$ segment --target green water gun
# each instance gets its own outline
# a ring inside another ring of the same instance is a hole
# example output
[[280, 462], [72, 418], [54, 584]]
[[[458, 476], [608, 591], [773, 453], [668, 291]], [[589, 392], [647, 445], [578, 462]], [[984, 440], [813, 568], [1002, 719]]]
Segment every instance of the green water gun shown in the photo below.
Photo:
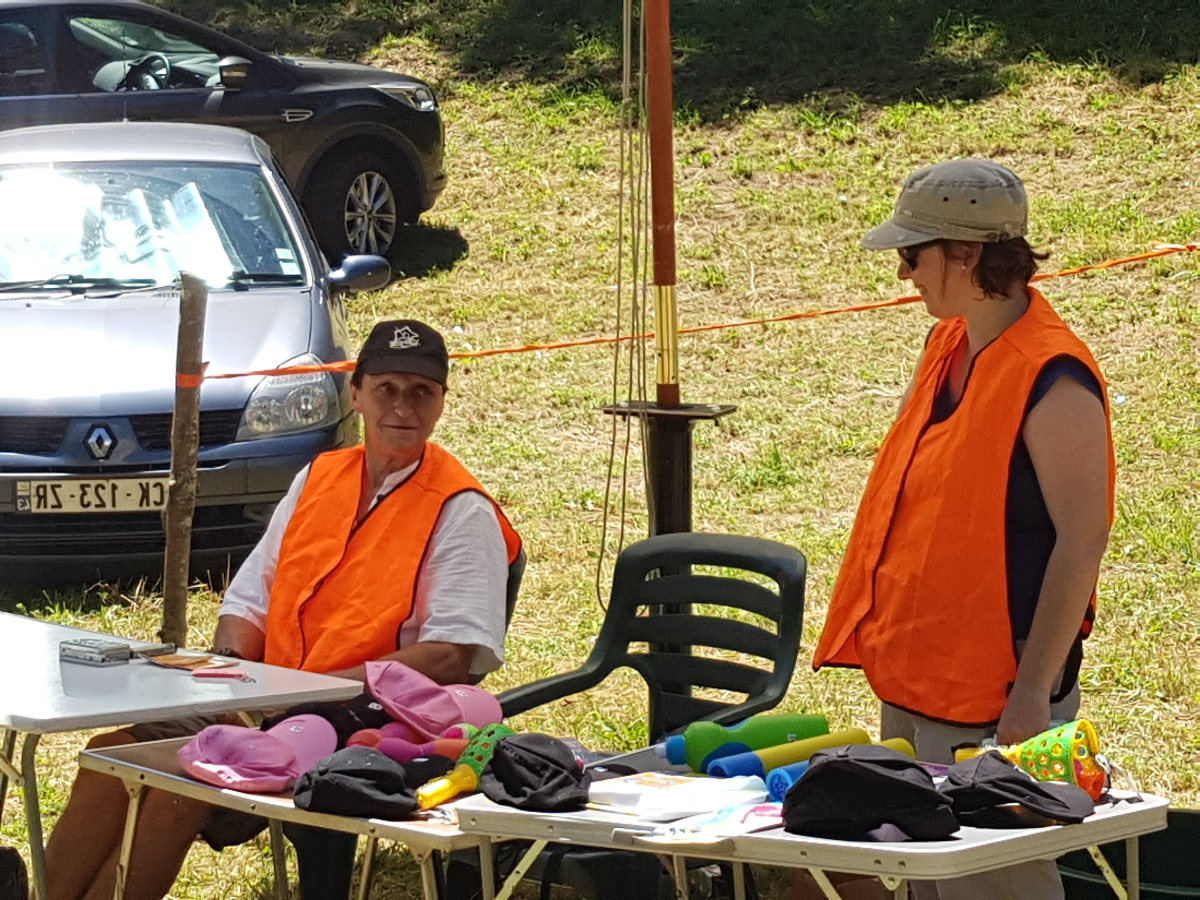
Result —
[[510, 728], [501, 724], [491, 724], [481, 730], [470, 742], [463, 751], [457, 766], [449, 774], [431, 780], [417, 790], [418, 805], [423, 810], [432, 808], [448, 801], [461, 794], [477, 791], [482, 771], [490, 761], [500, 738], [515, 734]]

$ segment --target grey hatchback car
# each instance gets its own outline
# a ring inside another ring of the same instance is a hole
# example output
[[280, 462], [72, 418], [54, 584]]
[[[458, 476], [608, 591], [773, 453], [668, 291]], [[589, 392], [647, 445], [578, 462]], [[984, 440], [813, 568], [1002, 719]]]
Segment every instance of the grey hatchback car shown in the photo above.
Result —
[[[36, 127], [0, 133], [0, 427], [0, 586], [28, 565], [90, 577], [158, 571], [164, 542], [160, 511], [165, 503], [178, 315], [177, 276], [182, 269], [200, 277], [210, 289], [203, 351], [209, 374], [226, 374], [345, 360], [350, 344], [342, 296], [346, 290], [381, 288], [389, 279], [388, 264], [379, 256], [352, 256], [331, 272], [264, 141], [238, 129], [177, 123], [107, 123]], [[296, 472], [321, 451], [358, 442], [358, 425], [349, 403], [347, 375], [313, 373], [206, 380], [201, 389], [200, 466], [192, 566], [221, 571], [253, 545]]]

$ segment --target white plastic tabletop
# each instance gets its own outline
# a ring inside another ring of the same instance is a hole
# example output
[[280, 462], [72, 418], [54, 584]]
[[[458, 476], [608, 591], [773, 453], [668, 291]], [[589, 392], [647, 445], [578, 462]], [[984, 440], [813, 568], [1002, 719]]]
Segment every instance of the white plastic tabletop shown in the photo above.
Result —
[[448, 851], [478, 846], [480, 838], [466, 835], [444, 819], [394, 821], [317, 813], [296, 808], [290, 794], [255, 794], [220, 788], [197, 781], [184, 771], [178, 759], [178, 751], [190, 738], [178, 738], [83, 751], [78, 758], [82, 767], [113, 775], [127, 782], [134, 782], [243, 812], [274, 819], [404, 842], [413, 848]]
[[[360, 683], [335, 677], [239, 661], [253, 681], [193, 678], [189, 671], [167, 669], [137, 658], [126, 664], [102, 667], [60, 661], [58, 643], [78, 637], [111, 637], [12, 614], [0, 613], [0, 728], [35, 734], [71, 731], [156, 721], [175, 717], [289, 706], [304, 702], [346, 700], [362, 692]], [[144, 646], [143, 642], [128, 640], [132, 647]]]
[[478, 794], [458, 804], [459, 827], [463, 832], [501, 839], [541, 839], [607, 848], [640, 849], [650, 852], [759, 864], [809, 868], [921, 880], [969, 875], [1036, 859], [1052, 859], [1074, 850], [1129, 838], [1166, 828], [1168, 799], [1143, 793], [1138, 801], [1103, 805], [1082, 824], [1024, 829], [994, 829], [962, 828], [951, 840], [936, 842], [861, 842], [830, 840], [789, 834], [781, 828], [719, 840], [690, 843], [647, 842], [640, 837], [655, 827], [630, 815], [589, 810], [576, 813], [535, 813], [495, 804]]

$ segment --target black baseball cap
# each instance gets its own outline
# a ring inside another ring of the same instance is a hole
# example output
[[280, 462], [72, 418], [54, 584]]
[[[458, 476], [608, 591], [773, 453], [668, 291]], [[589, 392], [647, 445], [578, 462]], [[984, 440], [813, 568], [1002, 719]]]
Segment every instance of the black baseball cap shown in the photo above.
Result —
[[411, 373], [430, 379], [445, 387], [448, 379], [449, 359], [445, 343], [440, 333], [430, 326], [417, 320], [389, 320], [376, 323], [362, 348], [357, 359], [357, 371], [364, 374]]
[[559, 739], [541, 733], [525, 733], [503, 737], [496, 744], [493, 756], [481, 775], [480, 788], [492, 802], [532, 811], [551, 812], [577, 811], [585, 807], [592, 778], [590, 773], [584, 771], [567, 745]]

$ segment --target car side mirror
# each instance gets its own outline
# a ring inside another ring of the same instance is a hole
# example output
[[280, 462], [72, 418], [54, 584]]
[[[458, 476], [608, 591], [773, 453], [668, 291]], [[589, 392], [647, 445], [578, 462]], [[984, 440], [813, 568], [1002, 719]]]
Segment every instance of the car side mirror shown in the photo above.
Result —
[[249, 75], [252, 63], [243, 57], [229, 56], [221, 59], [218, 63], [220, 82], [226, 91], [233, 92], [239, 91], [244, 87]]
[[345, 257], [340, 268], [330, 272], [329, 277], [331, 284], [340, 289], [354, 291], [364, 291], [377, 290], [386, 286], [391, 281], [391, 267], [387, 260], [380, 256], [370, 255], [351, 255]]

